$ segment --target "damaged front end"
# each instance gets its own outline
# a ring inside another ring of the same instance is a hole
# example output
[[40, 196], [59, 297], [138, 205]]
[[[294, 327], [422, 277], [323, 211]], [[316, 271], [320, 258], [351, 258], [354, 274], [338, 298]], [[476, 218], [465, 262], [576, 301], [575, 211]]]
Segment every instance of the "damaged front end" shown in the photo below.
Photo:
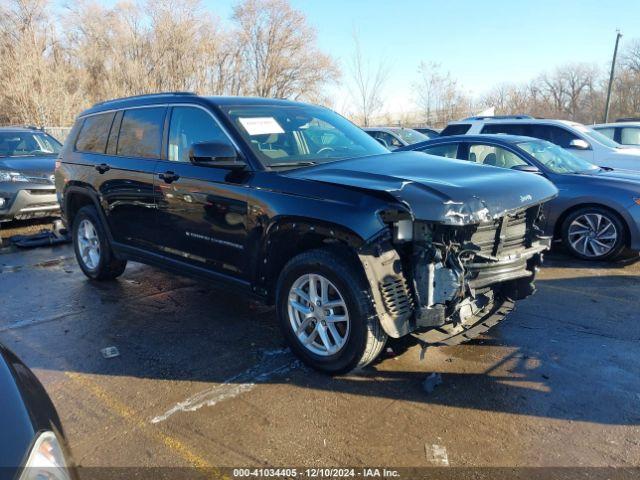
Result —
[[541, 208], [539, 204], [505, 212], [501, 215], [454, 218], [447, 222], [413, 220], [411, 212], [398, 209], [381, 213], [382, 220], [390, 227], [387, 233], [362, 248], [359, 255], [372, 288], [374, 305], [384, 329], [392, 338], [411, 334], [428, 343], [457, 344], [473, 338], [487, 330], [504, 318], [513, 309], [515, 301], [525, 298], [535, 292], [534, 277], [542, 261], [542, 253], [550, 247], [551, 238], [543, 236], [538, 226]]

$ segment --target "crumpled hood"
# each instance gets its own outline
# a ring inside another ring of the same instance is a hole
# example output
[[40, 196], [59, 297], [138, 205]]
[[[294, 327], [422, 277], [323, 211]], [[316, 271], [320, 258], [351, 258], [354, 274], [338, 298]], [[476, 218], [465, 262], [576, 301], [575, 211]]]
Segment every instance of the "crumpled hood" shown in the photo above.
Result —
[[409, 207], [415, 219], [455, 225], [477, 223], [502, 216], [509, 211], [518, 210], [547, 201], [559, 194], [554, 185], [539, 175], [438, 157], [418, 152], [398, 152], [394, 153], [343, 160], [290, 171], [286, 175], [298, 178], [354, 187], [361, 189], [386, 192]]

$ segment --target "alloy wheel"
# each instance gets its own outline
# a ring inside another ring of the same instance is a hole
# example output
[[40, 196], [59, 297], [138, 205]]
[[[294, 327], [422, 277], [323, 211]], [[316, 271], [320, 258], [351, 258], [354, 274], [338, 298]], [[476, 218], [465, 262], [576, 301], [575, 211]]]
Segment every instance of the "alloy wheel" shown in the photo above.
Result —
[[577, 252], [587, 257], [601, 257], [609, 253], [615, 246], [618, 239], [618, 233], [615, 224], [606, 216], [599, 213], [588, 213], [576, 217], [571, 223], [568, 230], [568, 238], [572, 248]]
[[296, 337], [305, 348], [316, 355], [329, 356], [338, 353], [346, 344], [350, 330], [350, 322], [347, 307], [342, 295], [333, 283], [323, 276], [318, 274], [305, 274], [298, 278], [290, 288], [288, 299], [288, 314], [290, 325]]
[[77, 231], [77, 236], [78, 250], [82, 261], [86, 268], [90, 270], [95, 270], [99, 264], [101, 251], [100, 246], [100, 240], [94, 225], [87, 219], [83, 219], [80, 224]]

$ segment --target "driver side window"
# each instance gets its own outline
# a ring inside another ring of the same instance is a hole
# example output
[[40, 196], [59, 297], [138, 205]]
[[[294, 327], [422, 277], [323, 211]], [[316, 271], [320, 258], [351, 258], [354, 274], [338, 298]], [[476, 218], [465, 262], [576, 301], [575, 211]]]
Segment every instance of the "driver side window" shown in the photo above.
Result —
[[481, 164], [504, 168], [511, 168], [518, 165], [527, 165], [527, 163], [515, 154], [503, 148], [492, 145], [472, 144], [469, 148], [468, 160]]
[[173, 161], [189, 162], [189, 152], [192, 144], [202, 142], [209, 142], [230, 143], [228, 138], [214, 119], [205, 111], [199, 108], [193, 107], [174, 107], [171, 116], [169, 133], [168, 152], [168, 160]]

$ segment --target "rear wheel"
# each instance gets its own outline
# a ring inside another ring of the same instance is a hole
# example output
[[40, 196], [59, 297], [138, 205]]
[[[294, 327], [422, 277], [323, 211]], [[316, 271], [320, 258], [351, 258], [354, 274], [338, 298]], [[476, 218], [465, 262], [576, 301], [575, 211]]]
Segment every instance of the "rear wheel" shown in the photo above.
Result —
[[86, 276], [95, 280], [109, 280], [114, 279], [123, 273], [126, 267], [126, 261], [116, 259], [110, 246], [105, 232], [94, 206], [88, 205], [81, 208], [75, 216], [73, 224], [73, 241], [76, 258], [81, 269]]
[[569, 214], [563, 223], [562, 229], [563, 241], [568, 250], [576, 257], [586, 260], [609, 260], [617, 258], [624, 248], [625, 240], [625, 231], [623, 223], [616, 214], [606, 209], [597, 207], [586, 207]]
[[277, 316], [283, 332], [295, 353], [307, 364], [316, 369], [333, 374], [344, 373], [367, 365], [377, 357], [383, 348], [387, 338], [374, 311], [363, 274], [351, 260], [329, 250], [313, 250], [299, 255], [290, 260], [280, 275], [277, 292]]

